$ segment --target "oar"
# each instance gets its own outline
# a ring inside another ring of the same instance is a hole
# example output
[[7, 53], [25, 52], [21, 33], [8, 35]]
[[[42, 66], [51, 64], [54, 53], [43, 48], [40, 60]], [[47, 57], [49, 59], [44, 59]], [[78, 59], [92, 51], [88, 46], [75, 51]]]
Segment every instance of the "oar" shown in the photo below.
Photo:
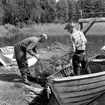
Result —
[[71, 52], [66, 52], [68, 53], [64, 54], [51, 62], [49, 63], [51, 64], [60, 59], [69, 54], [73, 54], [72, 50]]

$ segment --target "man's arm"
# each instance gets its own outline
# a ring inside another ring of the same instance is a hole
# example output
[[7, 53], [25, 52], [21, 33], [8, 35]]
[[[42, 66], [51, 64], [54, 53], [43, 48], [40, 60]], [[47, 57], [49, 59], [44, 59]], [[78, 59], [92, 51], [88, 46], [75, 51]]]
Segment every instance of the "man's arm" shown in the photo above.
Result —
[[[34, 51], [36, 46], [34, 42], [29, 45], [28, 46], [26, 49], [29, 54], [36, 57], [38, 59], [37, 53], [35, 52]], [[33, 49], [34, 49], [34, 50], [33, 51]]]
[[75, 45], [74, 40], [72, 36], [70, 36], [69, 45], [70, 43], [70, 51], [76, 52], [75, 51]]
[[37, 54], [37, 46], [33, 48], [33, 52]]
[[83, 32], [81, 30], [80, 32], [80, 36], [81, 34], [82, 38], [87, 45], [87, 40]]

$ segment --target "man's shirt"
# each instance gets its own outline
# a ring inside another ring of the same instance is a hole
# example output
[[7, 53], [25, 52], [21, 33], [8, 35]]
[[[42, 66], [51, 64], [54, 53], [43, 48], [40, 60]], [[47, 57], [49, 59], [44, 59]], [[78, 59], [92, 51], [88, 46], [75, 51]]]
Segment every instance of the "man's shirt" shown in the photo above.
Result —
[[29, 37], [19, 42], [21, 45], [22, 46], [23, 46], [30, 55], [35, 56], [36, 51], [35, 53], [38, 42], [38, 38], [36, 37]]
[[74, 52], [76, 50], [85, 50], [86, 46], [87, 40], [82, 32], [78, 30], [76, 30], [71, 34], [71, 38], [73, 43]]

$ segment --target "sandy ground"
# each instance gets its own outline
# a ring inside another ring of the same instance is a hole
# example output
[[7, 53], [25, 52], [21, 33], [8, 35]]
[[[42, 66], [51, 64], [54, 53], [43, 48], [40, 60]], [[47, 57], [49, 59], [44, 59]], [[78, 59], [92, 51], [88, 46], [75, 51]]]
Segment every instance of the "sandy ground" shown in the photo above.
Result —
[[[34, 97], [30, 97], [33, 96], [30, 94], [32, 94], [28, 88], [21, 82], [20, 74], [16, 68], [7, 68], [1, 67], [0, 70], [0, 105], [28, 105], [29, 101], [30, 103]], [[37, 85], [35, 86], [40, 88], [41, 87], [36, 84]]]
[[[29, 105], [29, 101], [30, 102], [34, 99], [35, 95], [36, 94], [32, 95], [34, 94], [21, 82], [20, 74], [18, 70], [19, 69], [14, 68], [16, 67], [8, 68], [0, 67], [0, 105]], [[105, 95], [102, 96], [102, 97], [91, 104], [89, 105], [105, 105], [104, 99], [105, 101]], [[35, 86], [36, 87], [41, 89], [41, 88], [38, 84], [34, 84]]]
[[[11, 66], [7, 67], [0, 67], [0, 105], [28, 105], [30, 101], [31, 102], [34, 98], [35, 96], [36, 95], [32, 93], [24, 84], [25, 83], [22, 83], [19, 70], [18, 70], [17, 66]], [[42, 51], [41, 49], [40, 54], [42, 58], [46, 58], [47, 59], [52, 57], [53, 56], [60, 56], [65, 53], [67, 52], [63, 51], [49, 51], [46, 53], [43, 49]], [[42, 88], [40, 85], [36, 84], [33, 85], [37, 88], [43, 89]]]

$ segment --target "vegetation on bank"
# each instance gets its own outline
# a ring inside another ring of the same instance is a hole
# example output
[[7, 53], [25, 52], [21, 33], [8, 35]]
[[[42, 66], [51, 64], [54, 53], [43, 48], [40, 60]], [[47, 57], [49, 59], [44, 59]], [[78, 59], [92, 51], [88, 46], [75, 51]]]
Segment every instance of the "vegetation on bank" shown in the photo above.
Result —
[[30, 27], [25, 27], [22, 29], [20, 30], [25, 34], [32, 35], [36, 35], [42, 33], [44, 33], [48, 35], [49, 36], [55, 36], [62, 35], [60, 36], [65, 35], [69, 33], [65, 30], [64, 29], [64, 28], [66, 24], [59, 24], [49, 23], [51, 24], [46, 24], [40, 25], [42, 24], [36, 25], [34, 25]]
[[64, 23], [69, 22], [73, 20], [74, 21], [78, 21], [79, 18], [81, 18], [81, 14], [83, 14], [83, 17], [89, 17], [87, 18], [96, 17], [100, 17], [105, 16], [104, 14], [99, 14], [99, 12], [105, 12], [105, 0], [59, 0], [57, 3], [56, 0], [0, 0], [0, 23], [2, 20], [3, 24], [10, 23], [16, 25], [20, 25], [18, 26], [23, 27], [24, 24], [30, 24], [37, 23], [35, 24], [54, 23]]
[[[2, 33], [5, 34], [6, 34], [6, 38], [10, 38], [16, 36], [22, 37], [35, 36], [40, 34], [43, 33], [47, 34], [49, 36], [60, 36], [69, 35], [69, 34], [66, 29], [65, 31], [64, 28], [65, 27], [67, 23], [63, 24], [59, 23], [58, 24], [50, 23], [49, 24], [47, 23], [45, 24], [41, 25], [43, 24], [36, 25], [38, 24], [36, 24], [24, 27], [22, 29], [18, 28], [17, 29], [14, 25], [13, 27], [15, 28], [10, 28], [11, 26], [12, 25], [8, 25], [9, 28], [7, 29], [4, 28], [6, 27], [2, 26], [0, 28], [1, 35]], [[89, 30], [86, 35], [105, 35], [104, 29], [105, 25], [105, 23], [94, 23], [94, 24]], [[76, 28], [79, 29], [79, 24], [77, 23], [75, 23]], [[85, 26], [87, 24], [84, 24], [84, 28]], [[8, 31], [7, 31], [8, 29], [10, 30]]]
[[[62, 36], [65, 36], [66, 34], [66, 36], [70, 34], [65, 30], [64, 29], [64, 28], [66, 24], [59, 24], [61, 23], [56, 24], [52, 23], [48, 24], [49, 23], [45, 24], [41, 25], [42, 24], [36, 25], [37, 24], [33, 25], [27, 26], [23, 28], [21, 28], [21, 29], [9, 24], [8, 24], [4, 26], [0, 26], [0, 39], [2, 46], [4, 42], [5, 44], [6, 42], [6, 44], [11, 42], [15, 43], [25, 38], [30, 36], [34, 36], [38, 35], [42, 33], [44, 33], [53, 38], [51, 39], [54, 40], [53, 43], [56, 39], [60, 38], [61, 35], [62, 39], [65, 38]], [[105, 25], [104, 23], [95, 23], [90, 29], [87, 33], [86, 35], [95, 35], [99, 36], [101, 35], [105, 35], [104, 27]], [[78, 30], [79, 28], [79, 24], [76, 23], [76, 26]]]

